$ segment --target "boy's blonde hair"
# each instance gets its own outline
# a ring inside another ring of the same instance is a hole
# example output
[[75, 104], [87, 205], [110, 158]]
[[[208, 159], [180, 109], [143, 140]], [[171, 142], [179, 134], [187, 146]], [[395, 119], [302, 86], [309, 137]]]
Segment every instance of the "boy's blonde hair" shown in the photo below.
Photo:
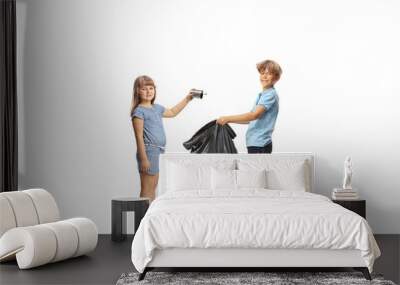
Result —
[[281, 76], [282, 72], [282, 70], [279, 64], [276, 62], [272, 60], [265, 60], [257, 64], [257, 69], [260, 73], [264, 71], [266, 70], [264, 69], [268, 69], [268, 73], [269, 72], [274, 75], [275, 82], [279, 80]]
[[136, 107], [140, 104], [140, 100], [139, 91], [143, 86], [153, 86], [154, 88], [154, 97], [151, 101], [151, 104], [153, 104], [156, 98], [156, 87], [154, 82], [152, 78], [148, 76], [144, 75], [137, 77], [134, 82], [133, 91], [132, 97], [130, 114], [132, 115], [133, 112]]

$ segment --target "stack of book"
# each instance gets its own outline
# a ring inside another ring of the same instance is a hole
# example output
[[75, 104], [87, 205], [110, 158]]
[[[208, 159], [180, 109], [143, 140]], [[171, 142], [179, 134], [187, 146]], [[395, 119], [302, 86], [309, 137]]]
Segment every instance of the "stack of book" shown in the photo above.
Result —
[[350, 189], [334, 188], [332, 194], [332, 199], [337, 200], [358, 200], [359, 198], [358, 192], [354, 189]]

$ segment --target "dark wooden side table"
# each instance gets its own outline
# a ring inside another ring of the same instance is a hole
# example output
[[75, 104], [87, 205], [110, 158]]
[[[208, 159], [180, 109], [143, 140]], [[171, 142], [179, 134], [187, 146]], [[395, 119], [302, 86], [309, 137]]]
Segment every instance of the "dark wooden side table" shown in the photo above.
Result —
[[112, 241], [122, 241], [126, 239], [126, 212], [133, 211], [135, 214], [135, 232], [136, 232], [142, 219], [144, 216], [149, 206], [150, 202], [149, 198], [112, 198], [112, 218], [111, 216], [112, 223], [112, 233], [111, 235]]
[[332, 200], [333, 202], [338, 204], [347, 209], [352, 211], [356, 213], [364, 218], [366, 218], [366, 200]]

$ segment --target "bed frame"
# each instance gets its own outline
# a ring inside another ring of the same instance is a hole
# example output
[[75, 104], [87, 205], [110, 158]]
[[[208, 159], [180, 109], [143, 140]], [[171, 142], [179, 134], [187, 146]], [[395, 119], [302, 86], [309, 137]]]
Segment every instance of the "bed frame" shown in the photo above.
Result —
[[[205, 269], [229, 268], [235, 271], [251, 271], [255, 269], [259, 269], [284, 268], [288, 270], [298, 268], [338, 268], [349, 267], [362, 272], [367, 281], [372, 279], [359, 250], [340, 250], [318, 249], [281, 249], [219, 248], [202, 249], [194, 248], [169, 248], [167, 249], [157, 249], [154, 253], [153, 259], [139, 276], [139, 280], [143, 279], [148, 271], [158, 268], [207, 268]], [[254, 157], [259, 154], [197, 154], [175, 153], [167, 153], [160, 156], [160, 182], [157, 191], [158, 195], [164, 193], [165, 177], [165, 167], [167, 161], [179, 159], [209, 159], [211, 160], [217, 158], [236, 159], [250, 156]], [[311, 192], [314, 191], [315, 169], [314, 155], [311, 153], [276, 153], [272, 154], [260, 154], [269, 156], [273, 159], [307, 159], [309, 164], [309, 179]]]

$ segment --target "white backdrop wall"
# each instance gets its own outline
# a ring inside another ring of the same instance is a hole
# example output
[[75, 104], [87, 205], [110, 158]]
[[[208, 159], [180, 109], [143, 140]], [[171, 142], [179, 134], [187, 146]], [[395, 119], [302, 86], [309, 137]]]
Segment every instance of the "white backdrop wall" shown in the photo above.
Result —
[[[111, 197], [139, 195], [139, 179], [135, 158], [136, 146], [129, 117], [132, 84], [135, 77], [144, 74], [152, 76], [157, 84], [157, 102], [168, 107], [182, 99], [190, 88], [203, 88], [209, 93], [204, 100], [194, 100], [177, 118], [165, 120], [168, 152], [186, 151], [182, 145], [202, 125], [219, 116], [249, 111], [260, 88], [255, 63], [270, 57], [279, 62], [285, 72], [276, 87], [280, 95], [281, 107], [274, 137], [274, 152], [315, 152], [317, 167], [317, 193], [330, 195], [331, 189], [341, 184], [343, 163], [346, 154], [353, 157], [355, 170], [353, 182], [367, 202], [367, 217], [375, 233], [400, 233], [400, 182], [398, 175], [400, 156], [400, 116], [398, 110], [400, 83], [395, 79], [398, 75], [400, 42], [397, 33], [400, 27], [400, 18], [396, 16], [400, 6], [399, 1], [316, 1], [248, 1], [142, 0], [138, 1], [76, 0], [17, 0], [18, 40], [19, 166], [20, 188], [44, 187], [54, 194], [64, 217], [85, 216], [94, 220], [101, 233], [110, 233]], [[238, 136], [235, 142], [239, 151], [246, 152], [244, 136], [247, 126], [232, 125]]]

